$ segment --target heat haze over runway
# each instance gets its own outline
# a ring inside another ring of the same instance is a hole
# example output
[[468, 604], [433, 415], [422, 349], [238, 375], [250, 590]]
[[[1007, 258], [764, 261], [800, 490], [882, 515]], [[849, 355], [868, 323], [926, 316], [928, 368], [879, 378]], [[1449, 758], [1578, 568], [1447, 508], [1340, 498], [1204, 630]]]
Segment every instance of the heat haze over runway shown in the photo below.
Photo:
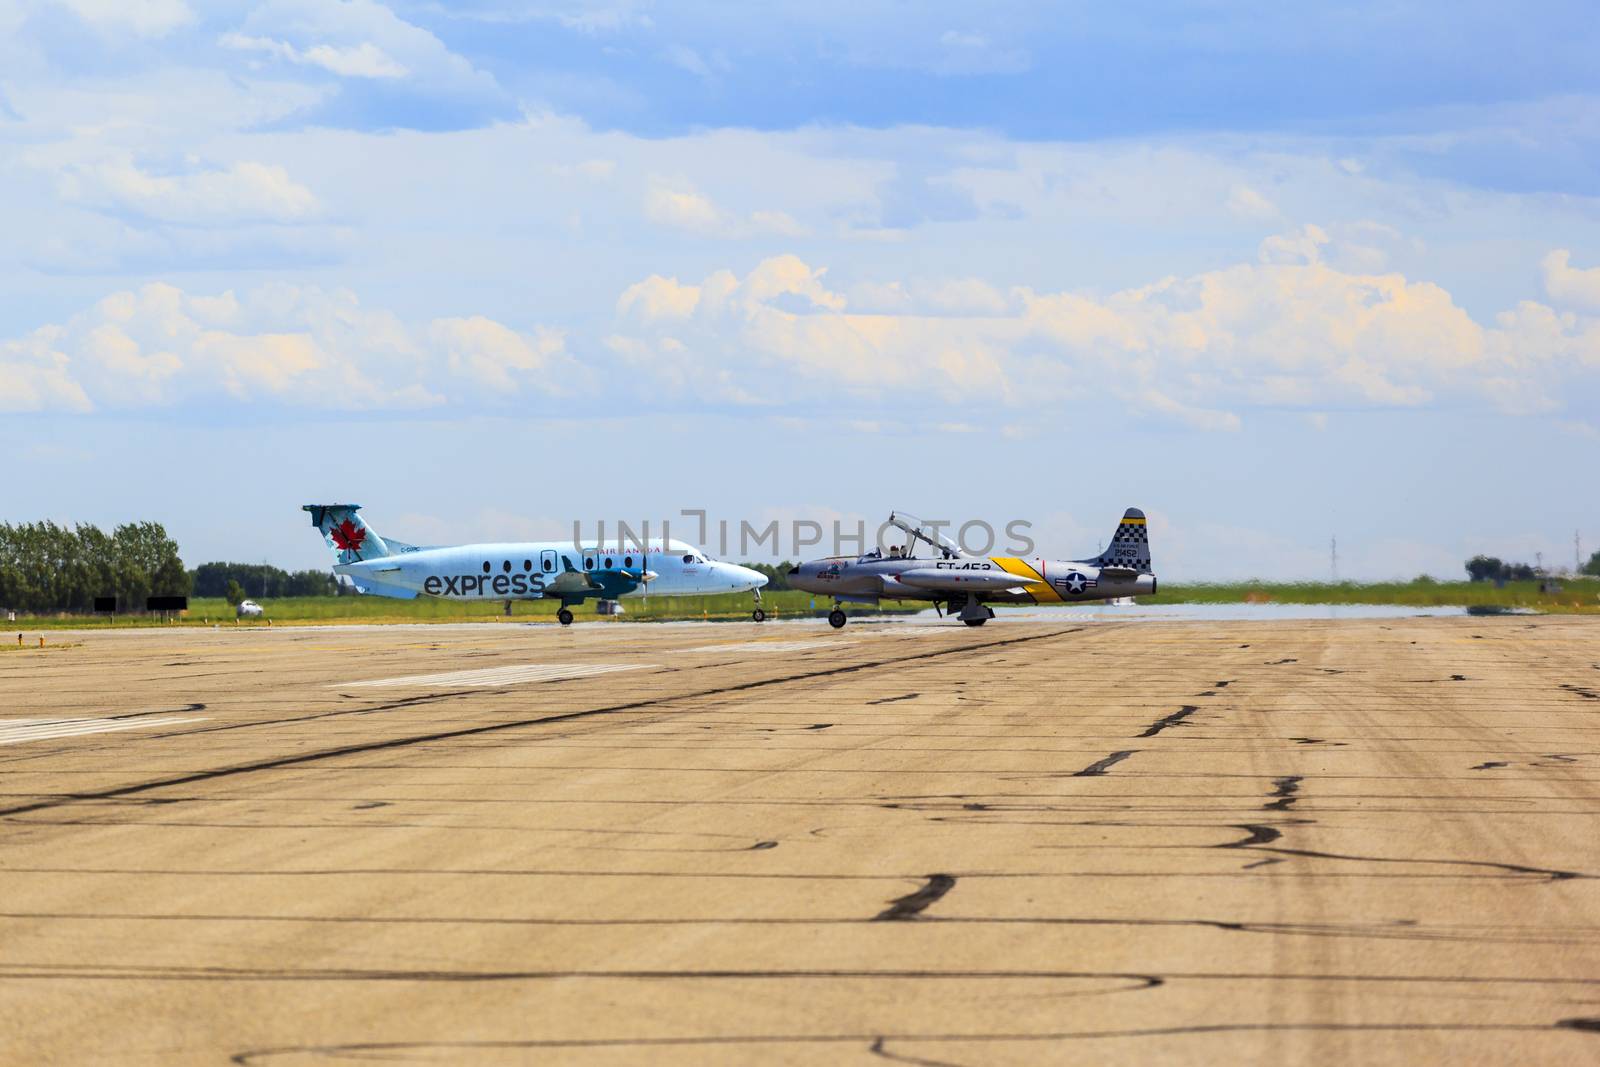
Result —
[[857, 621], [838, 633], [822, 625], [515, 625], [91, 632], [0, 655], [0, 1027], [9, 1061], [302, 1064], [357, 1059], [439, 1062], [705, 1063], [1594, 1062], [1600, 1052], [1600, 639], [1594, 619], [1545, 617], [1193, 622], [1042, 616], [971, 628]]

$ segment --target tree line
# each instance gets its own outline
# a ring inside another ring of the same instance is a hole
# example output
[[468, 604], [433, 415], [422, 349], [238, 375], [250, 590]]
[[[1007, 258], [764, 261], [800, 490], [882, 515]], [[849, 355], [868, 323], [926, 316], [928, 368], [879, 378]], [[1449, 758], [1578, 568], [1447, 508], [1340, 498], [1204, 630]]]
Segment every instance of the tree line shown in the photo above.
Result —
[[119, 525], [108, 534], [90, 523], [70, 528], [49, 522], [0, 524], [0, 607], [30, 612], [91, 612], [96, 597], [115, 596], [123, 609], [143, 609], [146, 597], [188, 595], [192, 583], [173, 542], [160, 523], [138, 522]]
[[[1471, 581], [1533, 581], [1542, 577], [1535, 567], [1527, 564], [1504, 561], [1499, 558], [1480, 554], [1469, 559], [1464, 565]], [[1579, 570], [1579, 575], [1600, 576], [1600, 552], [1595, 552]]]
[[191, 572], [193, 580], [193, 595], [197, 597], [227, 597], [231, 602], [235, 598], [229, 595], [229, 583], [237, 585], [238, 595], [253, 599], [328, 596], [336, 595], [338, 591], [337, 581], [330, 571], [306, 570], [292, 572], [267, 564], [248, 564], [228, 562], [211, 562], [200, 565]]

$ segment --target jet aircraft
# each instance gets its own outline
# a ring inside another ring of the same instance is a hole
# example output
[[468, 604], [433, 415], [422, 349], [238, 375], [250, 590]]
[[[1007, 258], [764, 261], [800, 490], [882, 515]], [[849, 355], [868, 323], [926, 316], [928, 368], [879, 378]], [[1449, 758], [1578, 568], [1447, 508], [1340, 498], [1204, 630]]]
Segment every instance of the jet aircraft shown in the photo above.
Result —
[[768, 578], [752, 569], [711, 559], [682, 541], [657, 539], [586, 547], [564, 542], [486, 543], [436, 547], [418, 546], [383, 537], [364, 522], [355, 504], [303, 505], [335, 557], [334, 573], [349, 577], [359, 592], [404, 599], [425, 595], [465, 601], [482, 600], [511, 600], [560, 599], [557, 618], [563, 626], [573, 623], [572, 608], [587, 599], [597, 599], [601, 614], [620, 613], [619, 599], [647, 595], [701, 595], [755, 590], [754, 621], [765, 621], [759, 591]]
[[[1059, 604], [1155, 594], [1157, 583], [1152, 567], [1144, 512], [1130, 507], [1118, 525], [1109, 548], [1091, 559], [1067, 561], [965, 555], [951, 539], [938, 534], [913, 516], [891, 513], [890, 522], [908, 534], [906, 546], [892, 546], [887, 556], [878, 548], [860, 556], [827, 558], [801, 563], [786, 576], [791, 587], [832, 598], [836, 602], [828, 621], [837, 629], [847, 622], [842, 603], [876, 604], [881, 600], [927, 600], [971, 626], [980, 626], [995, 615], [989, 603]], [[926, 547], [927, 556], [917, 556], [919, 541]]]

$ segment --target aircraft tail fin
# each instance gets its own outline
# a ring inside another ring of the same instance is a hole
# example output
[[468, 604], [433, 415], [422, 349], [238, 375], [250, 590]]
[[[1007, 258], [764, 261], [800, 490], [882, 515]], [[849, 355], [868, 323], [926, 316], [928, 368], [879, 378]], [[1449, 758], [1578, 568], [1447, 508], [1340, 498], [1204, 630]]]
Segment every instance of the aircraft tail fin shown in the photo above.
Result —
[[1143, 512], [1136, 508], [1128, 508], [1117, 527], [1110, 544], [1093, 562], [1104, 568], [1124, 569], [1143, 574], [1153, 573], [1148, 534], [1147, 520]]
[[366, 524], [359, 515], [360, 505], [350, 504], [315, 504], [303, 506], [303, 510], [309, 512], [312, 524], [318, 528], [338, 564], [342, 565], [394, 555], [396, 550]]

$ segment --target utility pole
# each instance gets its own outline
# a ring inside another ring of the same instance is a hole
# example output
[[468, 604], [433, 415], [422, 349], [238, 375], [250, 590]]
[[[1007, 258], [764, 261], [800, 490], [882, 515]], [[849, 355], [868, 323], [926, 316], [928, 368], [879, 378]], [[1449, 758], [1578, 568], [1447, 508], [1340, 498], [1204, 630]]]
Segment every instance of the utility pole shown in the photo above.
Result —
[[1335, 536], [1330, 539], [1330, 562], [1332, 581], [1334, 585], [1339, 583], [1338, 567], [1337, 541]]
[[1574, 575], [1580, 574], [1582, 569], [1581, 540], [1580, 531], [1574, 530]]

